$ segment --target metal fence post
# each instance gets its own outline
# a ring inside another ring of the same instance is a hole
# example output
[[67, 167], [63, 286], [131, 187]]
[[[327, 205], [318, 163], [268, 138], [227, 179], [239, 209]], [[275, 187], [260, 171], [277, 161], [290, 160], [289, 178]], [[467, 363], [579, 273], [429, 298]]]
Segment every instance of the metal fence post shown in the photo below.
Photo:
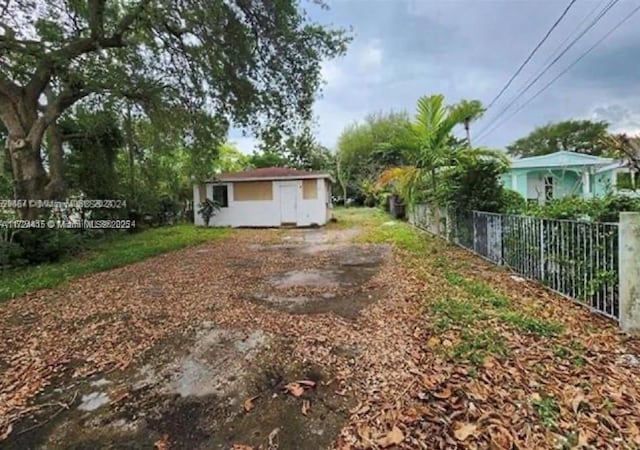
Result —
[[619, 224], [619, 296], [620, 326], [624, 332], [634, 333], [640, 333], [640, 212], [621, 212]]
[[539, 238], [540, 248], [540, 275], [539, 279], [542, 283], [546, 281], [545, 258], [545, 218], [540, 219], [540, 234]]
[[472, 214], [473, 235], [473, 248], [475, 253], [478, 253], [477, 246], [478, 239], [477, 236], [477, 228], [476, 211], [473, 211]]

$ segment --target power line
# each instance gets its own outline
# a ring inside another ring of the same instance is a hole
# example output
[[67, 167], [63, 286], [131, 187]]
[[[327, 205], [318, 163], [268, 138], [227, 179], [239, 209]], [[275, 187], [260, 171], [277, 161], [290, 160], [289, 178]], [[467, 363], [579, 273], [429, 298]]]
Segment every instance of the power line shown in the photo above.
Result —
[[[542, 64], [542, 66], [547, 64], [560, 52], [562, 48], [575, 34], [584, 24], [607, 0], [604, 0], [595, 4], [594, 8], [591, 9], [589, 13], [584, 16], [580, 22], [566, 37], [556, 48], [553, 52], [552, 51]], [[524, 84], [525, 85], [532, 81], [532, 80], [536, 75], [534, 72], [527, 80]]]
[[487, 109], [491, 108], [495, 103], [509, 87], [515, 79], [529, 62], [539, 49], [549, 37], [554, 30], [564, 18], [577, 0], [571, 0], [560, 16], [546, 33], [536, 46], [530, 53], [523, 63], [519, 67], [504, 86], [488, 105]]
[[512, 118], [534, 100], [547, 89], [576, 65], [593, 50], [640, 10], [640, 4], [628, 14], [603, 36], [581, 55], [578, 58], [538, 91], [524, 103], [520, 106], [508, 117], [504, 119], [491, 128], [488, 132], [484, 134], [483, 138], [485, 138], [502, 125]]
[[608, 13], [611, 8], [617, 4], [620, 0], [610, 0], [608, 4], [603, 9], [580, 34], [567, 45], [560, 54], [555, 57], [550, 63], [545, 66], [539, 74], [520, 91], [506, 107], [501, 110], [491, 123], [484, 127], [480, 132], [477, 139], [483, 138], [487, 130], [490, 128], [537, 82], [552, 67], [591, 29]]

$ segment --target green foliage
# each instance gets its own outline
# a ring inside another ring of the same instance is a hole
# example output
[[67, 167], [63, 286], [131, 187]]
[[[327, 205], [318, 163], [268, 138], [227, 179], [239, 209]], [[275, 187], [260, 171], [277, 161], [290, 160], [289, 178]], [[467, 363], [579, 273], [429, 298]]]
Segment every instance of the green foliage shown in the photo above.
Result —
[[437, 317], [435, 324], [437, 330], [443, 331], [453, 327], [468, 327], [480, 320], [484, 320], [488, 317], [483, 308], [480, 304], [474, 301], [452, 298], [446, 298], [435, 302], [430, 306], [430, 310], [433, 315]]
[[118, 151], [123, 144], [123, 138], [116, 115], [113, 111], [107, 110], [92, 112], [85, 108], [77, 108], [73, 113], [67, 116], [60, 126], [64, 139], [69, 146], [69, 152], [65, 154], [68, 185], [68, 190], [73, 194], [83, 193], [87, 198], [96, 199], [105, 199], [112, 198], [117, 189], [118, 181], [115, 169], [115, 163]]
[[557, 422], [560, 417], [560, 407], [554, 397], [545, 395], [532, 402], [533, 407], [543, 423], [546, 427], [554, 429], [557, 425]]
[[30, 264], [39, 264], [53, 262], [78, 253], [85, 247], [87, 240], [85, 235], [71, 230], [57, 229], [24, 229], [11, 231], [7, 230], [0, 235], [0, 269], [4, 270]]
[[564, 329], [562, 325], [553, 322], [537, 319], [518, 312], [504, 312], [499, 315], [501, 320], [525, 332], [547, 337], [555, 336], [561, 333]]
[[214, 201], [210, 199], [205, 199], [199, 206], [198, 214], [202, 216], [206, 226], [209, 226], [210, 220], [220, 209], [220, 206]]
[[390, 167], [401, 166], [405, 164], [404, 150], [409, 123], [408, 115], [404, 112], [375, 113], [366, 117], [363, 123], [350, 125], [343, 130], [338, 141], [338, 149], [336, 157], [338, 166], [337, 178], [343, 189], [343, 195], [353, 198], [360, 204], [364, 203], [365, 199], [371, 196], [372, 192], [366, 192], [367, 188], [374, 185], [383, 171]]
[[595, 122], [587, 120], [569, 120], [543, 126], [537, 128], [527, 136], [519, 139], [507, 147], [509, 155], [525, 157], [543, 155], [563, 150], [599, 156], [608, 154], [612, 149], [606, 141], [608, 134], [608, 123], [601, 121]]
[[2, 239], [4, 240], [0, 240], [0, 272], [5, 269], [20, 266], [25, 264], [28, 262], [24, 257], [24, 248], [18, 243]]
[[457, 165], [443, 172], [441, 176], [442, 181], [439, 185], [439, 192], [440, 204], [446, 205], [456, 214], [476, 210], [491, 212], [499, 212], [504, 209], [505, 191], [500, 180], [500, 175], [506, 171], [506, 166], [501, 160], [478, 158], [461, 158]]
[[406, 167], [388, 169], [381, 177], [381, 182], [386, 185], [393, 184], [410, 208], [418, 203], [427, 201], [436, 212], [442, 206], [451, 206], [458, 209], [484, 203], [486, 208], [497, 209], [496, 200], [500, 198], [501, 185], [496, 177], [506, 169], [506, 157], [500, 152], [485, 149], [469, 147], [466, 143], [461, 144], [453, 138], [452, 131], [457, 126], [468, 122], [483, 112], [478, 101], [464, 101], [456, 105], [447, 106], [442, 95], [424, 96], [419, 99], [415, 119], [409, 125], [409, 133], [402, 135], [402, 144], [405, 149]]
[[249, 157], [247, 162], [249, 166], [256, 168], [273, 167], [290, 167], [302, 170], [312, 171], [333, 172], [335, 164], [334, 156], [330, 150], [319, 144], [313, 135], [309, 126], [305, 126], [300, 134], [289, 137], [282, 142], [275, 142], [270, 145], [268, 142], [264, 143], [261, 150], [255, 152]]
[[452, 356], [457, 359], [465, 359], [476, 365], [481, 365], [487, 357], [495, 355], [502, 356], [507, 355], [509, 351], [504, 338], [498, 333], [492, 330], [480, 331], [463, 330], [460, 340], [451, 350]]
[[527, 202], [525, 198], [518, 192], [507, 188], [502, 189], [502, 194], [500, 202], [502, 206], [500, 212], [508, 214], [521, 214], [525, 212], [527, 208]]
[[88, 274], [126, 265], [163, 253], [221, 238], [228, 234], [229, 230], [210, 228], [197, 228], [190, 224], [152, 229], [135, 234], [129, 234], [123, 232], [107, 235], [102, 239], [89, 241], [82, 255], [70, 258], [54, 263], [48, 263], [0, 272], [0, 300], [6, 300], [34, 290], [54, 287], [71, 279]]
[[557, 219], [588, 220], [599, 222], [617, 222], [619, 219], [619, 213], [626, 211], [640, 211], [640, 199], [621, 195], [610, 195], [605, 197], [599, 198], [585, 199], [577, 197], [566, 197], [553, 200], [542, 205], [530, 205], [527, 210], [527, 214], [537, 217]]
[[223, 143], [219, 148], [218, 153], [218, 157], [215, 164], [217, 169], [221, 172], [225, 173], [230, 172], [236, 172], [244, 170], [250, 166], [250, 157], [244, 154], [232, 143]]
[[[297, 1], [287, 0], [266, 4], [261, 0], [218, 2], [187, 0], [176, 2], [79, 2], [75, 0], [50, 0], [44, 8], [31, 0], [16, 0], [1, 8], [3, 81], [0, 87], [1, 103], [22, 106], [3, 110], [2, 121], [10, 131], [12, 148], [29, 145], [29, 151], [12, 152], [13, 162], [22, 168], [14, 173], [16, 197], [27, 199], [53, 198], [66, 179], [59, 180], [53, 166], [43, 162], [41, 145], [46, 123], [55, 122], [80, 102], [94, 112], [107, 103], [126, 114], [124, 132], [130, 152], [139, 152], [138, 161], [147, 158], [143, 150], [135, 149], [132, 134], [142, 134], [129, 123], [145, 117], [153, 130], [145, 138], [160, 141], [163, 135], [172, 135], [172, 151], [186, 150], [188, 173], [198, 179], [210, 175], [212, 160], [230, 123], [273, 141], [290, 134], [312, 118], [313, 103], [321, 85], [321, 61], [343, 54], [350, 39], [342, 29], [334, 29], [313, 21], [312, 16]], [[100, 152], [98, 162], [112, 168], [113, 156]], [[46, 151], [62, 157], [62, 147], [51, 145]], [[36, 217], [40, 211], [30, 208], [20, 212], [23, 216]], [[134, 193], [139, 210], [146, 201]], [[93, 179], [87, 183], [103, 186], [106, 180]], [[313, 2], [312, 8], [326, 8], [322, 2]], [[84, 179], [76, 174], [74, 182], [78, 184]], [[75, 154], [81, 160], [90, 156]], [[136, 186], [130, 181], [131, 194]]]
[[248, 165], [254, 168], [281, 167], [287, 167], [289, 164], [289, 160], [285, 156], [280, 153], [273, 151], [267, 150], [263, 150], [265, 151], [255, 152], [250, 156], [248, 161]]

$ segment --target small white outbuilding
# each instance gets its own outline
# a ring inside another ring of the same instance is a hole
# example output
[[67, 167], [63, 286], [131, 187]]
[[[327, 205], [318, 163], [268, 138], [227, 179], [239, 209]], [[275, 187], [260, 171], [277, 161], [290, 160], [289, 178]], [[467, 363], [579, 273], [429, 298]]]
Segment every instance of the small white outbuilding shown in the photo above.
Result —
[[240, 172], [218, 174], [214, 180], [194, 185], [194, 224], [205, 225], [205, 220], [198, 212], [200, 204], [207, 198], [215, 201], [221, 207], [210, 220], [209, 226], [252, 227], [267, 227], [296, 226], [300, 227], [325, 225], [331, 216], [331, 185], [333, 181], [330, 175], [325, 173], [301, 171], [296, 169], [280, 167], [254, 169]]

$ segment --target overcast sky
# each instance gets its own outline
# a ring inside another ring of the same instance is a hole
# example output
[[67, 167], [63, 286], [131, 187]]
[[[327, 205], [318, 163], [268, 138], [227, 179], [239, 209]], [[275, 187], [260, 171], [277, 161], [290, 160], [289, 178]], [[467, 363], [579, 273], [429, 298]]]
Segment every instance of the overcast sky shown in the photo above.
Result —
[[[323, 145], [333, 149], [344, 126], [377, 111], [406, 110], [413, 114], [418, 96], [443, 93], [448, 103], [466, 99], [480, 99], [486, 106], [503, 86], [568, 5], [569, 0], [329, 0], [330, 11], [313, 11], [313, 17], [319, 22], [353, 29], [354, 39], [344, 57], [323, 63], [324, 90], [315, 107], [318, 123], [316, 136]], [[511, 118], [484, 138], [473, 143], [501, 149], [514, 140], [527, 134], [535, 127], [550, 122], [574, 118], [600, 119], [610, 121], [612, 131], [640, 132], [640, 11], [549, 88], [514, 117], [513, 111], [574, 61], [636, 7], [640, 5], [640, 0], [621, 0], [554, 65], [503, 117]], [[575, 37], [606, 4], [606, 0], [578, 0], [565, 18], [511, 86], [482, 119], [472, 126], [472, 135], [492, 124], [496, 115], [509, 104], [530, 77], [537, 75], [566, 39]], [[230, 137], [245, 152], [250, 152], [255, 142], [252, 138], [242, 138], [235, 130]], [[592, 16], [576, 29], [591, 11]]]

